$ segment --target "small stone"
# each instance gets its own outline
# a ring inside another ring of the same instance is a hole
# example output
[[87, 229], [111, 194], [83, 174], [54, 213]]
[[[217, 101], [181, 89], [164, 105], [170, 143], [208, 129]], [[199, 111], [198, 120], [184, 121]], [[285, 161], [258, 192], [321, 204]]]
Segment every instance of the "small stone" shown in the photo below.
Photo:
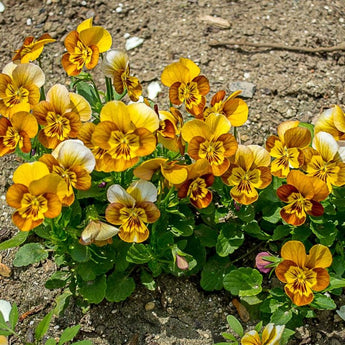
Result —
[[201, 21], [205, 21], [207, 24], [215, 26], [222, 29], [229, 29], [231, 26], [229, 22], [225, 19], [218, 17], [208, 16], [210, 15], [206, 15], [201, 17], [200, 18]]
[[0, 1], [0, 13], [3, 12], [4, 12], [5, 8], [4, 4]]
[[160, 85], [157, 81], [153, 81], [147, 86], [148, 96], [149, 99], [154, 100], [157, 96], [162, 90]]
[[155, 306], [155, 303], [152, 301], [145, 304], [145, 309], [146, 311], [150, 311], [154, 310]]
[[128, 39], [130, 36], [130, 34], [128, 33], [126, 33], [123, 35], [124, 39]]
[[144, 40], [143, 38], [139, 38], [139, 37], [134, 36], [129, 38], [128, 38], [125, 45], [126, 50], [128, 51], [137, 47], [138, 47], [143, 44]]
[[31, 26], [32, 25], [32, 21], [31, 18], [28, 18], [26, 22], [26, 25]]
[[241, 81], [236, 81], [238, 82], [234, 82], [230, 83], [229, 88], [230, 88], [230, 92], [234, 92], [238, 90], [242, 90], [242, 92], [240, 95], [241, 97], [246, 98], [253, 98], [256, 88], [256, 85], [252, 83]]

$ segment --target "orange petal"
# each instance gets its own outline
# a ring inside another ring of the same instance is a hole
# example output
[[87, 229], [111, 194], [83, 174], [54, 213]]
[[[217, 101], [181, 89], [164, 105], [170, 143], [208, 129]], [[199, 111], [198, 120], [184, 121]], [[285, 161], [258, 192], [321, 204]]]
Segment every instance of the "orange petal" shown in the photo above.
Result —
[[307, 259], [305, 265], [305, 266], [309, 268], [326, 268], [332, 265], [332, 255], [330, 251], [326, 246], [319, 244], [317, 244], [312, 247], [309, 252], [309, 255], [307, 255]]
[[28, 192], [28, 188], [25, 186], [21, 184], [14, 184], [9, 187], [6, 194], [6, 201], [9, 206], [18, 209], [21, 207], [21, 202], [24, 194]]
[[330, 282], [330, 277], [326, 269], [322, 268], [314, 268], [313, 271], [317, 273], [316, 280], [316, 284], [312, 286], [312, 290], [315, 291], [321, 291], [325, 289], [329, 286]]
[[287, 281], [285, 277], [285, 273], [288, 271], [291, 266], [296, 266], [295, 262], [294, 262], [290, 260], [286, 260], [284, 259], [283, 261], [279, 263], [277, 267], [275, 269], [275, 273], [277, 277], [281, 282], [286, 283], [287, 283]]
[[22, 231], [29, 231], [43, 223], [44, 219], [44, 218], [36, 220], [34, 220], [31, 218], [24, 218], [18, 213], [20, 212], [15, 212], [12, 216], [12, 220], [15, 225]]
[[311, 141], [311, 134], [309, 130], [307, 128], [303, 127], [297, 127], [286, 130], [284, 134], [284, 141], [287, 148], [297, 147], [298, 148], [304, 148], [310, 145]]
[[290, 213], [289, 208], [286, 206], [282, 208], [280, 212], [281, 217], [289, 224], [296, 226], [299, 226], [305, 223], [306, 219], [305, 213], [300, 215], [299, 217], [297, 213]]
[[282, 123], [278, 126], [277, 131], [279, 137], [282, 142], [284, 143], [284, 136], [286, 131], [292, 128], [294, 128], [298, 126], [299, 125], [299, 121], [298, 120], [295, 120], [291, 121], [286, 121]]
[[281, 252], [281, 256], [284, 260], [288, 260], [294, 262], [299, 267], [305, 267], [305, 263], [307, 258], [304, 245], [302, 242], [293, 240], [285, 243], [282, 247]]

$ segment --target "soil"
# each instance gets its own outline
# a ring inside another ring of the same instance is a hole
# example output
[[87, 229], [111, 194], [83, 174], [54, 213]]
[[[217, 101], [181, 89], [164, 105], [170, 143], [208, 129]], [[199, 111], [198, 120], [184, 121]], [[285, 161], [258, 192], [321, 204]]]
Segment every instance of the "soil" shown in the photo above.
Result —
[[[253, 83], [257, 87], [253, 97], [246, 99], [249, 106], [249, 120], [240, 130], [242, 143], [262, 144], [268, 135], [276, 132], [277, 125], [284, 120], [295, 119], [312, 123], [322, 109], [333, 104], [345, 105], [345, 52], [316, 53], [294, 52], [283, 49], [288, 46], [311, 47], [335, 46], [345, 41], [345, 4], [343, 0], [254, 0], [170, 0], [96, 1], [66, 0], [1, 0], [6, 9], [0, 14], [1, 68], [10, 61], [14, 50], [20, 47], [24, 38], [30, 35], [38, 37], [47, 31], [58, 41], [47, 46], [44, 51], [42, 62], [46, 77], [46, 89], [56, 83], [68, 84], [69, 80], [60, 63], [65, 35], [86, 18], [94, 17], [94, 23], [104, 27], [113, 35], [113, 48], [124, 48], [127, 37], [135, 36], [145, 39], [142, 45], [129, 51], [131, 70], [142, 81], [145, 95], [149, 82], [160, 81], [160, 75], [164, 67], [180, 57], [188, 57], [197, 63], [210, 82], [212, 95], [221, 88], [230, 91], [230, 83], [240, 81]], [[79, 339], [91, 339], [95, 344], [196, 345], [207, 345], [222, 339], [220, 333], [226, 330], [226, 314], [236, 314], [228, 292], [206, 293], [200, 289], [198, 276], [181, 280], [170, 276], [163, 276], [158, 279], [156, 291], [150, 291], [140, 286], [127, 301], [116, 304], [103, 302], [84, 311], [72, 300], [65, 316], [54, 321], [48, 334], [58, 336], [63, 328], [75, 324], [82, 324]], [[0, 278], [0, 298], [17, 303], [21, 314], [38, 307], [39, 312], [29, 316], [20, 324], [20, 332], [30, 339], [33, 335], [33, 328], [52, 306], [59, 291], [50, 291], [44, 288], [44, 282], [55, 269], [54, 261], [49, 260], [27, 268], [14, 268], [10, 278]], [[345, 344], [344, 322], [333, 311], [319, 313], [317, 318], [308, 320], [297, 332], [290, 344]], [[11, 223], [11, 209], [6, 205], [5, 194], [18, 163], [14, 155], [0, 158], [0, 242], [18, 232]], [[236, 46], [210, 46], [211, 41], [225, 42], [229, 41], [282, 44], [282, 49], [256, 48]], [[157, 99], [160, 108], [167, 108], [167, 88], [163, 87]], [[4, 263], [12, 267], [14, 251], [1, 252]], [[104, 85], [103, 76], [98, 67], [92, 72], [98, 83]], [[205, 16], [226, 20], [230, 23], [221, 27]]]

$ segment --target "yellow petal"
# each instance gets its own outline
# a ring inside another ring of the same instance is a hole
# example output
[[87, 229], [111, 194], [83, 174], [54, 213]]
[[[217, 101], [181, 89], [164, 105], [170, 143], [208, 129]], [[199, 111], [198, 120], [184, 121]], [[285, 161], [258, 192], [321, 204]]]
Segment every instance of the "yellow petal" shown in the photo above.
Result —
[[136, 201], [127, 191], [123, 189], [120, 185], [116, 184], [109, 187], [107, 191], [107, 198], [110, 203], [119, 203], [130, 207], [134, 206]]
[[163, 71], [161, 76], [161, 80], [164, 86], [171, 87], [174, 83], [179, 82], [185, 83], [189, 82], [194, 78], [191, 78], [189, 69], [184, 65], [180, 62], [175, 62], [165, 67]]
[[119, 231], [119, 228], [113, 226], [102, 222], [100, 221], [90, 221], [89, 223], [83, 231], [81, 235], [81, 238], [82, 244], [86, 245], [90, 244], [95, 241], [105, 241], [111, 238], [116, 235]]
[[80, 24], [78, 25], [77, 30], [79, 32], [80, 32], [87, 29], [92, 27], [93, 18], [91, 18], [93, 17], [89, 18], [85, 20]]
[[162, 173], [163, 175], [170, 183], [175, 184], [180, 184], [184, 182], [187, 178], [188, 176], [188, 172], [186, 167], [179, 166], [173, 165], [172, 166], [168, 165], [163, 165], [162, 168]]
[[307, 259], [305, 265], [309, 268], [326, 268], [332, 265], [332, 255], [330, 251], [326, 246], [319, 244], [317, 244], [312, 247], [309, 252], [309, 255], [307, 255]]
[[231, 99], [225, 102], [223, 108], [225, 115], [231, 123], [231, 125], [236, 127], [241, 126], [247, 121], [248, 117], [248, 107], [246, 103], [246, 102], [239, 98], [234, 98], [236, 99]]
[[322, 158], [325, 162], [329, 162], [333, 160], [337, 153], [338, 153], [339, 147], [336, 141], [332, 135], [326, 132], [319, 132], [314, 136], [313, 143], [313, 148], [315, 148], [320, 154]]
[[206, 119], [205, 122], [208, 127], [211, 134], [212, 138], [217, 138], [223, 134], [230, 132], [231, 124], [230, 122], [224, 115], [211, 113]]
[[136, 201], [137, 202], [147, 201], [154, 202], [157, 200], [157, 190], [155, 186], [152, 183], [145, 180], [137, 180], [132, 183], [127, 189], [127, 191]]
[[285, 326], [283, 325], [275, 325], [272, 323], [268, 323], [265, 327], [262, 333], [262, 344], [269, 345], [279, 345]]
[[288, 260], [293, 262], [297, 264], [298, 267], [305, 267], [305, 263], [307, 258], [304, 245], [302, 242], [293, 240], [294, 241], [289, 241], [284, 244], [281, 250], [281, 256], [284, 260]]
[[92, 112], [90, 104], [88, 103], [84, 97], [78, 94], [70, 92], [69, 94], [71, 103], [71, 111], [76, 113], [79, 114], [80, 118], [81, 121], [85, 122], [90, 120]]
[[282, 142], [285, 143], [284, 140], [284, 135], [287, 130], [293, 128], [297, 127], [299, 125], [299, 121], [297, 120], [293, 121], [286, 121], [282, 123], [278, 126], [277, 131], [279, 137]]
[[301, 148], [301, 149], [306, 147], [310, 145], [311, 139], [311, 135], [310, 131], [306, 128], [302, 127], [298, 127], [294, 128], [291, 128], [286, 130], [284, 134], [284, 142], [286, 146], [286, 147], [290, 148], [294, 147]]
[[254, 156], [253, 152], [248, 146], [242, 145], [238, 145], [238, 148], [235, 154], [235, 159], [234, 157], [235, 164], [239, 165], [242, 169], [246, 172], [250, 169], [254, 161]]
[[339, 131], [336, 127], [334, 123], [334, 119], [333, 116], [334, 112], [338, 112], [339, 110], [338, 108], [334, 107], [333, 108], [327, 109], [324, 111], [316, 121], [314, 130], [315, 134], [321, 131], [323, 131], [329, 133], [337, 140], [339, 140], [343, 134], [343, 132]]
[[56, 113], [62, 115], [68, 111], [70, 107], [70, 100], [69, 93], [67, 89], [64, 85], [59, 84], [55, 84], [55, 85], [51, 87], [46, 96], [46, 100], [53, 105], [54, 109], [55, 109]]
[[186, 142], [190, 142], [194, 137], [200, 136], [203, 138], [208, 138], [210, 134], [210, 132], [209, 128], [205, 122], [201, 120], [195, 119], [184, 124], [182, 128], [181, 133], [183, 138]]
[[102, 62], [102, 70], [104, 74], [108, 77], [113, 78], [115, 72], [123, 71], [127, 69], [129, 60], [127, 53], [124, 51], [116, 49], [111, 49], [106, 53]]
[[37, 180], [32, 181], [29, 186], [29, 190], [31, 194], [36, 195], [46, 194], [47, 193], [56, 194], [59, 198], [61, 201], [67, 194], [67, 187], [66, 183], [63, 178], [56, 174], [48, 174]]
[[345, 132], [345, 115], [341, 108], [337, 105], [335, 105], [332, 112], [334, 124], [337, 129], [342, 132]]
[[260, 337], [257, 331], [255, 330], [253, 330], [246, 333], [245, 334], [241, 339], [241, 345], [262, 345]]
[[6, 74], [12, 78], [12, 75], [14, 70], [18, 65], [17, 63], [11, 62], [6, 65], [5, 66], [2, 71], [2, 73]]
[[188, 68], [190, 75], [190, 80], [194, 79], [194, 78], [200, 74], [200, 69], [192, 60], [185, 58], [181, 57], [179, 61], [182, 64]]
[[26, 186], [29, 186], [32, 181], [37, 180], [43, 177], [48, 174], [49, 174], [49, 170], [48, 168], [44, 163], [36, 161], [36, 162], [29, 163], [25, 163], [19, 166], [16, 170], [13, 175], [13, 182], [15, 183], [22, 184]]
[[108, 121], [115, 123], [118, 128], [123, 132], [128, 132], [131, 128], [131, 118], [129, 114], [128, 107], [123, 102], [119, 101], [111, 101], [107, 103], [103, 106], [103, 107], [100, 114], [100, 118], [101, 122]]
[[138, 167], [133, 170], [133, 174], [137, 177], [148, 181], [151, 180], [152, 176], [154, 172], [160, 169], [161, 165], [168, 161], [168, 159], [164, 158], [154, 158], [148, 160], [144, 162]]
[[33, 84], [38, 87], [44, 86], [43, 85], [45, 81], [45, 76], [41, 68], [36, 65], [31, 63], [26, 63], [28, 64], [21, 64], [19, 65], [13, 70], [12, 74], [13, 80], [15, 80], [18, 86], [19, 85], [27, 85]]
[[97, 46], [100, 53], [102, 53], [110, 49], [110, 48], [112, 44], [112, 40], [111, 36], [109, 32], [103, 28], [99, 26], [93, 26], [95, 27], [89, 28], [84, 30], [79, 33], [80, 40], [88, 47], [93, 45]]
[[154, 110], [145, 104], [143, 103], [133, 103], [129, 105], [128, 106], [128, 111], [130, 115], [130, 119], [137, 129], [138, 128], [144, 128], [148, 130], [153, 133], [154, 132], [159, 128], [159, 120], [158, 116]]
[[258, 145], [248, 145], [248, 148], [253, 152], [254, 158], [253, 166], [257, 167], [262, 166], [268, 167], [269, 166], [271, 162], [271, 158], [269, 152], [265, 149], [262, 147]]
[[19, 112], [14, 114], [11, 117], [11, 122], [14, 128], [15, 128], [19, 131], [17, 132], [23, 131], [31, 138], [35, 137], [38, 131], [38, 124], [36, 119], [35, 116], [28, 112]]
[[2, 335], [0, 335], [0, 345], [8, 345], [8, 338]]

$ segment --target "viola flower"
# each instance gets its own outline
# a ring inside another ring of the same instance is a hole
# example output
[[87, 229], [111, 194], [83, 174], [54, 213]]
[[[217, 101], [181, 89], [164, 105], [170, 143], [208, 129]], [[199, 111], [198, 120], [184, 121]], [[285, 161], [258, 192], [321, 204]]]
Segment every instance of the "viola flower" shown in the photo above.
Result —
[[6, 198], [8, 205], [16, 209], [12, 216], [12, 220], [17, 227], [23, 231], [28, 231], [38, 226], [43, 222], [45, 218], [55, 218], [61, 213], [62, 205], [62, 201], [67, 192], [66, 184], [63, 178], [55, 174], [51, 174], [47, 166], [41, 162], [35, 162], [31, 163], [25, 163], [18, 167], [13, 176], [14, 184], [7, 190]]
[[239, 145], [235, 155], [231, 160], [230, 168], [221, 176], [224, 183], [233, 187], [230, 192], [233, 199], [240, 204], [248, 205], [254, 202], [258, 199], [258, 193], [256, 189], [264, 189], [272, 182], [272, 175], [269, 166], [271, 162], [269, 153], [263, 148], [257, 145], [247, 145], [249, 146]]
[[159, 120], [155, 111], [143, 103], [134, 103], [127, 105], [120, 101], [110, 101], [102, 109], [100, 115], [101, 122], [93, 128], [91, 126], [87, 127], [82, 136], [88, 141], [94, 154], [96, 151], [96, 170], [100, 170], [106, 172], [116, 171], [118, 172], [123, 171], [138, 163], [139, 157], [143, 157], [153, 152], [156, 147], [156, 138], [153, 133], [159, 128]]
[[77, 28], [78, 29], [69, 33], [66, 37], [64, 43], [67, 51], [63, 56], [61, 62], [63, 67], [69, 76], [75, 76], [80, 74], [84, 66], [88, 69], [92, 69], [97, 65], [99, 58], [99, 54], [108, 51], [112, 44], [112, 39], [110, 33], [100, 26], [92, 26], [92, 18], [89, 18], [81, 23]]
[[55, 42], [56, 40], [52, 38], [49, 34], [44, 34], [36, 40], [33, 36], [26, 37], [21, 48], [15, 51], [15, 54], [12, 59], [13, 61], [20, 60], [21, 63], [28, 63], [28, 62], [36, 60], [41, 54], [45, 45], [49, 43]]
[[253, 330], [248, 332], [242, 337], [241, 341], [241, 345], [279, 345], [285, 326], [283, 325], [275, 325], [272, 323], [268, 323], [265, 327], [262, 333], [261, 338], [260, 336], [256, 330]]
[[224, 115], [230, 122], [232, 126], [236, 127], [241, 126], [247, 121], [248, 115], [248, 107], [245, 101], [237, 97], [242, 91], [240, 90], [233, 93], [225, 99], [226, 92], [222, 90], [216, 93], [212, 98], [211, 103], [211, 107], [204, 109], [204, 117], [206, 118], [210, 113], [220, 114]]
[[345, 147], [340, 148], [337, 142], [331, 134], [324, 132], [319, 132], [314, 136], [313, 143], [314, 151], [311, 151], [311, 156], [306, 164], [306, 171], [309, 176], [316, 176], [326, 183], [330, 193], [332, 190], [332, 186], [343, 186], [345, 183], [345, 164], [341, 156], [345, 154]]
[[229, 158], [234, 155], [237, 149], [238, 145], [234, 136], [229, 133], [231, 126], [230, 122], [222, 115], [210, 114], [204, 121], [196, 119], [190, 121], [185, 124], [182, 129], [182, 136], [185, 141], [189, 143], [187, 152], [193, 160], [205, 159], [210, 163], [213, 175], [216, 176], [220, 176], [229, 168], [230, 164]]
[[205, 208], [210, 204], [213, 198], [213, 194], [208, 188], [213, 184], [214, 180], [214, 176], [211, 171], [211, 168], [207, 160], [203, 159], [204, 160], [199, 160], [187, 167], [188, 169], [188, 176], [185, 182], [181, 184], [176, 186], [178, 190], [178, 197], [182, 199], [182, 198], [189, 197], [191, 204], [200, 209]]
[[171, 64], [165, 67], [162, 73], [161, 78], [162, 83], [169, 88], [169, 98], [172, 104], [177, 105], [184, 103], [188, 112], [198, 118], [202, 118], [202, 114], [206, 103], [205, 95], [209, 92], [210, 88], [208, 79], [204, 76], [200, 75], [200, 68], [191, 60], [181, 57], [179, 61]]
[[165, 158], [154, 158], [149, 160], [145, 161], [138, 167], [133, 170], [133, 174], [137, 177], [145, 180], [150, 181], [154, 173], [159, 170], [166, 180], [173, 184], [178, 184], [182, 183], [187, 179], [188, 173], [187, 166], [178, 164], [178, 161], [170, 161]]
[[150, 182], [142, 180], [134, 181], [125, 191], [120, 185], [114, 185], [110, 186], [107, 192], [107, 196], [110, 203], [106, 210], [105, 215], [108, 222], [115, 225], [120, 225], [120, 230], [118, 235], [123, 241], [132, 243], [133, 242], [139, 243], [147, 240], [149, 233], [146, 223], [153, 223], [157, 221], [160, 216], [160, 211], [154, 203], [157, 199], [157, 188]]
[[319, 132], [325, 132], [329, 133], [337, 140], [345, 140], [345, 115], [341, 108], [337, 104], [333, 107], [324, 111], [317, 120], [315, 124], [314, 131], [315, 135]]
[[266, 149], [274, 159], [271, 165], [271, 169], [272, 175], [284, 178], [288, 175], [290, 168], [299, 168], [303, 165], [304, 161], [302, 150], [311, 144], [311, 132], [306, 128], [302, 127], [298, 127], [300, 121], [287, 121], [282, 123], [278, 127], [278, 136], [269, 136], [266, 142]]
[[105, 223], [98, 220], [91, 220], [85, 228], [82, 233], [80, 238], [79, 243], [83, 245], [89, 245], [93, 243], [97, 246], [103, 246], [107, 244], [112, 244], [112, 237], [116, 235], [119, 231], [119, 229], [111, 225]]
[[90, 149], [84, 146], [83, 142], [79, 140], [66, 140], [58, 145], [51, 154], [44, 154], [39, 160], [47, 165], [51, 173], [54, 173], [64, 178], [67, 185], [67, 193], [63, 200], [63, 205], [70, 206], [74, 201], [74, 188], [78, 190], [88, 190], [91, 186], [91, 177], [90, 175], [95, 166], [95, 159]]
[[46, 96], [46, 100], [41, 102], [33, 108], [33, 114], [42, 128], [39, 132], [38, 138], [42, 145], [48, 148], [53, 149], [60, 143], [65, 140], [71, 138], [77, 138], [79, 129], [81, 126], [81, 121], [80, 116], [77, 112], [72, 111], [72, 107], [70, 95], [66, 87], [60, 84], [55, 84], [48, 92]]
[[287, 184], [280, 186], [277, 190], [277, 196], [284, 202], [289, 204], [283, 207], [280, 212], [281, 217], [289, 224], [297, 226], [302, 225], [306, 219], [306, 214], [314, 216], [321, 216], [324, 211], [323, 207], [320, 202], [328, 196], [329, 192], [327, 185], [320, 179], [314, 176], [310, 176], [306, 175], [300, 171], [292, 170], [287, 177]]
[[25, 153], [29, 153], [32, 147], [30, 139], [34, 138], [38, 131], [38, 125], [35, 117], [31, 113], [25, 112], [19, 112], [12, 115], [10, 120], [4, 117], [0, 117], [0, 156], [15, 152], [17, 145], [21, 151]]
[[300, 306], [310, 304], [313, 300], [314, 296], [313, 291], [318, 292], [327, 288], [330, 282], [330, 278], [326, 268], [332, 264], [332, 256], [330, 251], [326, 246], [319, 244], [313, 246], [307, 256], [303, 243], [299, 241], [289, 241], [284, 244], [281, 250], [281, 256], [284, 260], [276, 267], [275, 271], [276, 275], [280, 281], [286, 284], [284, 288], [286, 293], [295, 305]]
[[40, 87], [45, 83], [45, 77], [43, 71], [37, 66], [31, 63], [17, 65], [11, 62], [12, 63], [7, 64], [0, 75], [0, 115], [10, 118], [12, 114], [22, 111], [29, 112], [31, 108], [39, 102], [40, 96]]
[[137, 102], [142, 93], [142, 87], [138, 78], [130, 75], [129, 57], [125, 51], [112, 49], [106, 53], [102, 62], [102, 69], [104, 74], [108, 77], [113, 79], [113, 84], [116, 92], [121, 95], [126, 90], [131, 101]]

